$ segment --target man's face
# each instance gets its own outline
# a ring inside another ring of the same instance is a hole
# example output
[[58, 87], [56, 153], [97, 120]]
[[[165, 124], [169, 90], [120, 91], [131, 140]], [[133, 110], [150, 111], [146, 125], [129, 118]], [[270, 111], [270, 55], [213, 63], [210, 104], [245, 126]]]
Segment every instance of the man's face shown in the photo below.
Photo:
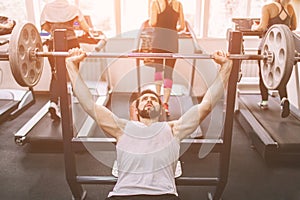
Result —
[[149, 119], [154, 118], [159, 116], [161, 111], [161, 105], [159, 104], [159, 100], [155, 95], [150, 93], [146, 93], [139, 98], [138, 113], [142, 118], [147, 118]]

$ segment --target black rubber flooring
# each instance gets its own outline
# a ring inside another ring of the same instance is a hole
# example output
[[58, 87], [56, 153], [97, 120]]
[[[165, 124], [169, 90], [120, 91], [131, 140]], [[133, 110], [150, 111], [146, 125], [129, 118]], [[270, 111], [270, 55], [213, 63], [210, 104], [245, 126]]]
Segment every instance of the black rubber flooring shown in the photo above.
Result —
[[[48, 200], [71, 199], [71, 193], [65, 178], [65, 169], [63, 154], [59, 151], [55, 151], [58, 147], [53, 144], [52, 146], [41, 145], [37, 147], [30, 144], [19, 146], [14, 143], [14, 133], [36, 113], [47, 101], [47, 96], [37, 96], [37, 102], [27, 110], [15, 119], [7, 121], [0, 125], [0, 155], [1, 159], [0, 164], [0, 199], [29, 200]], [[300, 196], [300, 170], [299, 165], [283, 163], [276, 165], [268, 165], [261, 157], [251, 146], [252, 144], [242, 127], [238, 123], [234, 122], [233, 133], [233, 137], [228, 181], [223, 196], [223, 200], [298, 200]], [[217, 162], [214, 155], [210, 155], [204, 159], [200, 160], [192, 153], [189, 157], [184, 157], [182, 161], [187, 170], [183, 173], [195, 174], [200, 173], [204, 175], [208, 175], [215, 172], [215, 167], [218, 167]], [[111, 174], [111, 168], [104, 166], [88, 153], [80, 153], [76, 156], [77, 164], [78, 174], [90, 175], [103, 174]], [[214, 191], [214, 188], [208, 187], [185, 187], [178, 187], [179, 196], [184, 200], [191, 200], [206, 199], [207, 192]], [[87, 192], [87, 200], [103, 200], [112, 188], [112, 186], [94, 185], [83, 185]]]

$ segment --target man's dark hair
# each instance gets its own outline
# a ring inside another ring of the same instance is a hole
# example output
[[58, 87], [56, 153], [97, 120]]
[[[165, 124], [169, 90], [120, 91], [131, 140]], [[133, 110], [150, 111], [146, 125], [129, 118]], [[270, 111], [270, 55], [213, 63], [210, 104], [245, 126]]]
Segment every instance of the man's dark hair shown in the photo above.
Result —
[[136, 108], [138, 108], [140, 97], [145, 94], [154, 94], [158, 99], [160, 105], [162, 105], [161, 99], [160, 98], [157, 93], [150, 89], [145, 89], [147, 90], [143, 90], [138, 97], [136, 101]]

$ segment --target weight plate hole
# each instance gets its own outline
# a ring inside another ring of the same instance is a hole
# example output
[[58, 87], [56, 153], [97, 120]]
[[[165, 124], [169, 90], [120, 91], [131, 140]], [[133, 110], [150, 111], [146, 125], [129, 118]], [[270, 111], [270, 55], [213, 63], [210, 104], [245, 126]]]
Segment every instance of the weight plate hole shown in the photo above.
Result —
[[280, 48], [282, 49], [279, 50], [278, 61], [280, 61], [281, 64], [285, 59], [285, 53], [284, 49]]
[[274, 32], [272, 32], [274, 31], [270, 32], [269, 37], [269, 39], [272, 43], [274, 41], [275, 35], [274, 37]]
[[278, 65], [275, 70], [275, 74], [273, 75], [275, 75], [274, 79], [277, 81], [279, 81], [281, 78], [281, 73], [282, 75], [281, 69]]
[[22, 45], [20, 45], [19, 48], [19, 53], [22, 60], [25, 58], [25, 47]]
[[35, 42], [37, 37], [36, 36], [36, 32], [33, 28], [31, 31], [31, 38], [33, 42]]
[[282, 40], [282, 36], [280, 32], [279, 31], [276, 35], [276, 42], [279, 46], [281, 44]]
[[35, 71], [34, 70], [30, 70], [28, 78], [32, 84], [35, 80]]
[[28, 67], [26, 63], [23, 63], [22, 66], [22, 71], [23, 77], [26, 77], [28, 74]]
[[268, 52], [269, 50], [269, 48], [267, 44], [263, 46], [265, 47], [264, 48], [263, 52]]
[[25, 28], [22, 33], [23, 38], [21, 39], [26, 43], [30, 42], [29, 41], [29, 34], [27, 30]]
[[273, 74], [271, 72], [268, 74], [267, 83], [270, 87], [271, 86], [273, 85]]

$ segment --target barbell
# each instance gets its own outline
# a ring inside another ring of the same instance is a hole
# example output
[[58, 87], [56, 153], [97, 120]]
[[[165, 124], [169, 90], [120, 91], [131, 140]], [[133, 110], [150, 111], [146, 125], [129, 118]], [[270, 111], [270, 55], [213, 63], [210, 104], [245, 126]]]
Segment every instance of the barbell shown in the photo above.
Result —
[[[44, 62], [43, 57], [57, 56], [61, 56], [65, 57], [69, 56], [68, 52], [43, 52], [43, 45], [42, 40], [38, 31], [34, 24], [26, 22], [22, 23], [19, 23], [13, 30], [10, 38], [8, 51], [4, 52], [0, 52], [0, 60], [8, 60], [10, 64], [11, 70], [14, 77], [18, 84], [25, 87], [34, 87], [39, 81], [43, 70]], [[295, 53], [295, 47], [292, 33], [285, 25], [273, 25], [268, 31], [263, 46], [262, 54], [258, 55], [242, 54], [231, 54], [228, 59], [239, 60], [260, 60], [262, 68], [261, 73], [265, 84], [268, 89], [276, 89], [281, 84], [286, 84], [290, 77], [294, 63], [299, 61], [299, 55]], [[167, 53], [144, 53], [134, 52], [121, 54], [119, 53], [92, 52], [87, 52], [87, 57], [110, 58], [133, 58], [142, 59], [146, 58], [177, 59], [213, 59], [213, 55], [207, 54], [189, 54]]]

